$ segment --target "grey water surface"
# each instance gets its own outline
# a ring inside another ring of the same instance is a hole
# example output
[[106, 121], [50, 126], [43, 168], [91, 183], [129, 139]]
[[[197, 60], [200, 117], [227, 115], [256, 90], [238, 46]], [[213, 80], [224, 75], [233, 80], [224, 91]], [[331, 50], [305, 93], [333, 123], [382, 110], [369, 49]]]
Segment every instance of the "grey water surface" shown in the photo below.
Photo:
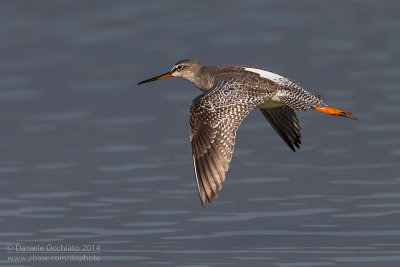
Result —
[[[0, 7], [0, 266], [219, 266], [400, 266], [400, 5], [397, 1], [259, 1], [1, 1]], [[190, 100], [201, 93], [195, 86], [183, 80], [168, 79], [138, 86], [138, 82], [165, 72], [176, 62], [185, 58], [193, 58], [206, 65], [241, 64], [263, 67], [300, 82], [304, 88], [323, 96], [330, 106], [354, 112], [361, 120], [356, 121], [312, 111], [298, 114], [302, 128], [302, 147], [297, 153], [291, 152], [258, 111], [253, 111], [244, 121], [238, 131], [234, 156], [222, 191], [214, 203], [203, 209], [198, 197], [191, 159], [188, 116]], [[93, 257], [85, 261], [63, 260], [13, 262], [9, 256], [54, 256], [66, 254]], [[17, 251], [17, 246], [79, 246], [79, 252], [59, 251], [29, 252]], [[84, 245], [95, 245], [95, 251], [83, 252]]]

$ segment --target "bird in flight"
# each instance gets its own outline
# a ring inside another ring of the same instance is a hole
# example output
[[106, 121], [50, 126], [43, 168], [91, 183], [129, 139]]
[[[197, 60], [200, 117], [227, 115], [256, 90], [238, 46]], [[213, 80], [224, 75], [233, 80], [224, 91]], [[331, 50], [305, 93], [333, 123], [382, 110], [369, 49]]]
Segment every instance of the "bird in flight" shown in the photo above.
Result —
[[300, 87], [298, 83], [294, 81], [264, 69], [248, 66], [235, 65], [213, 66], [204, 66], [194, 60], [186, 59], [176, 63], [170, 71], [156, 77], [142, 81], [137, 85], [169, 77], [175, 77], [187, 79], [204, 92], [193, 100], [190, 107], [190, 137], [195, 176], [202, 206], [206, 207], [207, 201], [211, 203], [221, 189], [228, 170], [234, 148], [236, 132], [240, 124], [252, 109], [258, 108], [278, 134], [293, 151], [301, 145], [300, 126], [295, 111], [306, 111], [311, 108], [330, 115], [341, 116], [357, 120], [355, 116], [350, 112], [329, 107], [325, 105], [321, 96], [313, 94]]

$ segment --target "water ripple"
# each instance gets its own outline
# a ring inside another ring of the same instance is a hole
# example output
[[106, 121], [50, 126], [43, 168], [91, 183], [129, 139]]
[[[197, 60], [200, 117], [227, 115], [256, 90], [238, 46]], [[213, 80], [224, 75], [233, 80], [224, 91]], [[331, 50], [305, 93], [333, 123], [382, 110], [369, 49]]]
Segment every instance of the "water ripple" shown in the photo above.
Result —
[[[0, 212], [0, 216], [29, 216], [27, 215], [34, 216], [44, 216], [46, 217], [54, 215], [54, 212], [64, 212], [70, 210], [69, 208], [59, 207], [55, 207], [47, 206], [45, 207], [26, 207], [17, 209], [7, 210], [1, 210]], [[25, 214], [28, 213], [36, 213], [39, 212], [48, 212], [52, 214]], [[57, 214], [57, 216], [62, 215], [63, 217], [63, 214]]]
[[115, 203], [137, 203], [150, 201], [147, 199], [143, 199], [127, 198], [123, 198], [113, 197], [115, 198], [108, 197], [110, 198], [102, 197], [104, 198], [99, 198], [95, 200], [102, 202]]
[[98, 152], [107, 153], [111, 153], [130, 152], [134, 152], [143, 151], [148, 149], [148, 146], [144, 145], [123, 144], [113, 144], [111, 145], [107, 145], [100, 147], [95, 148], [94, 151]]
[[361, 185], [391, 185], [400, 184], [400, 179], [396, 178], [392, 179], [388, 179], [376, 180], [340, 180], [328, 181], [328, 183], [335, 184], [342, 184]]
[[55, 163], [37, 164], [33, 165], [33, 168], [39, 170], [56, 170], [72, 168], [72, 167], [76, 166], [76, 163], [66, 162], [57, 162], [59, 163]]
[[75, 234], [73, 233], [91, 234], [99, 236], [121, 236], [142, 235], [155, 234], [170, 233], [178, 231], [177, 229], [162, 228], [156, 229], [130, 229], [126, 230], [120, 229], [115, 229], [93, 228], [81, 228], [53, 228], [49, 229], [41, 230], [41, 232], [50, 233], [55, 233], [59, 234], [64, 233], [70, 233]]
[[374, 217], [378, 217], [395, 214], [399, 214], [400, 212], [400, 210], [395, 210], [393, 211], [388, 211], [370, 212], [358, 212], [360, 213], [355, 212], [349, 213], [337, 214], [329, 215], [333, 217], [344, 218], [357, 218]]
[[152, 221], [150, 222], [146, 222], [128, 223], [124, 223], [120, 225], [125, 226], [133, 226], [144, 227], [167, 226], [179, 224], [176, 222], [166, 222]]
[[313, 266], [328, 266], [335, 265], [334, 263], [330, 262], [296, 262], [292, 263], [276, 263], [276, 266], [283, 267], [299, 267], [306, 266], [304, 267]]
[[[375, 262], [396, 261], [400, 261], [400, 256], [384, 255], [386, 256], [365, 256], [345, 257], [333, 257], [325, 258], [323, 259], [333, 260], [336, 262], [366, 262], [370, 263]], [[389, 252], [388, 252], [386, 253], [391, 253]]]
[[230, 237], [237, 236], [305, 236], [323, 236], [346, 237], [362, 237], [395, 236], [400, 236], [400, 230], [379, 230], [357, 231], [301, 231], [279, 230], [241, 230], [239, 231], [235, 231], [217, 232], [212, 234], [206, 235], [189, 235], [173, 236], [163, 237], [163, 239], [185, 239], [192, 240], [212, 238]]
[[146, 211], [142, 211], [138, 212], [139, 214], [148, 215], [181, 215], [188, 214], [192, 213], [190, 211], [180, 210], [150, 210]]
[[10, 100], [21, 100], [34, 98], [39, 96], [41, 92], [39, 90], [25, 89], [27, 90], [20, 89], [16, 90], [16, 89], [9, 90], [2, 88], [2, 89], [0, 92], [0, 100], [5, 100], [3, 101]]
[[280, 182], [285, 182], [290, 181], [290, 179], [285, 177], [255, 177], [253, 178], [247, 178], [239, 180], [233, 180], [229, 182], [232, 184], [244, 184], [261, 183]]
[[99, 126], [119, 126], [132, 125], [139, 124], [147, 122], [154, 121], [156, 117], [153, 115], [144, 115], [140, 116], [136, 115], [137, 116], [116, 117], [106, 118], [87, 121], [88, 125]]
[[11, 173], [24, 171], [26, 168], [27, 167], [19, 166], [12, 166], [14, 167], [8, 166], [10, 167], [0, 167], [0, 173]]
[[59, 191], [57, 192], [51, 192], [31, 193], [16, 194], [17, 197], [26, 198], [38, 199], [43, 198], [47, 199], [48, 198], [64, 198], [68, 197], [81, 196], [93, 194], [89, 192], [69, 191]]
[[131, 163], [133, 164], [114, 165], [98, 167], [97, 169], [102, 172], [124, 172], [136, 170], [145, 169], [154, 169], [162, 166], [165, 164], [155, 163]]
[[196, 217], [189, 220], [189, 221], [200, 222], [213, 222], [236, 221], [241, 221], [250, 220], [258, 218], [271, 217], [275, 217], [298, 216], [303, 216], [321, 213], [329, 213], [341, 210], [340, 209], [326, 208], [321, 208], [317, 209], [304, 209], [285, 211], [260, 212], [250, 212], [234, 213], [230, 213], [226, 215], [216, 216], [211, 216], [209, 215], [201, 217]]
[[32, 114], [28, 116], [30, 120], [31, 119], [36, 121], [47, 122], [61, 122], [79, 120], [85, 119], [89, 117], [91, 113], [90, 111], [66, 111], [64, 112], [54, 112], [40, 113]]

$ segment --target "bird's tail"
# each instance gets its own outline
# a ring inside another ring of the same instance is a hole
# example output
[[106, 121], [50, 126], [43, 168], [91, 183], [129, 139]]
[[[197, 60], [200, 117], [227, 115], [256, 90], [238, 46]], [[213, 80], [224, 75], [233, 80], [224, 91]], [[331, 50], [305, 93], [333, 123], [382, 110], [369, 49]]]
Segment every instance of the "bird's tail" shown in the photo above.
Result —
[[340, 110], [338, 109], [332, 108], [325, 106], [320, 107], [314, 106], [309, 106], [314, 109], [325, 113], [330, 115], [341, 116], [342, 116], [356, 120], [358, 120], [358, 118], [352, 114], [352, 112]]

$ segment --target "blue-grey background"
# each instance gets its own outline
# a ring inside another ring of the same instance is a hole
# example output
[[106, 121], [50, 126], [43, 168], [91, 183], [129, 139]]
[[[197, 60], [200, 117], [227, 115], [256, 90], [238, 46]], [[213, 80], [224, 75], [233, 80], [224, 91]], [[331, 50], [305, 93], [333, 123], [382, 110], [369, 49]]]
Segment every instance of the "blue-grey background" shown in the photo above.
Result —
[[[1, 1], [0, 10], [0, 266], [81, 266], [94, 263], [60, 262], [39, 262], [11, 263], [7, 257], [20, 254], [7, 251], [8, 244], [99, 244], [101, 260], [95, 266], [360, 266], [399, 266], [400, 262], [400, 77], [400, 6], [398, 1], [120, 1]], [[302, 148], [296, 153], [292, 153], [257, 110], [245, 119], [238, 132], [235, 153], [224, 187], [217, 200], [206, 209], [201, 208], [192, 167], [188, 117], [190, 101], [201, 92], [193, 85], [180, 79], [168, 79], [138, 86], [137, 82], [168, 71], [176, 61], [191, 57], [205, 64], [245, 64], [266, 68], [300, 82], [304, 88], [324, 96], [330, 106], [352, 111], [360, 118], [359, 122], [314, 111], [298, 114], [302, 128]]]

